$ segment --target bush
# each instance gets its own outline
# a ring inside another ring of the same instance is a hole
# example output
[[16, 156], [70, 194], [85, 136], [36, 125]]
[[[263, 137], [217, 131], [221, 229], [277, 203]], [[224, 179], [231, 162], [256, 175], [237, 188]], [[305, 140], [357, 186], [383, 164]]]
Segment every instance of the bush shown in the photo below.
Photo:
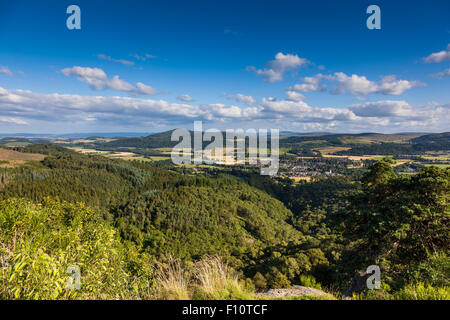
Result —
[[[1, 272], [0, 285], [0, 299], [117, 299], [138, 298], [140, 289], [151, 286], [151, 271], [145, 264], [133, 246], [123, 246], [114, 229], [105, 223], [98, 213], [82, 204], [59, 203], [49, 199], [38, 204], [18, 199], [0, 201], [0, 268]], [[78, 266], [81, 272], [81, 286], [80, 290], [66, 288], [66, 283], [69, 277], [67, 271], [69, 266]], [[129, 267], [136, 264], [141, 267], [133, 270]]]
[[430, 285], [426, 285], [422, 282], [415, 284], [410, 284], [405, 287], [401, 290], [393, 294], [393, 299], [398, 300], [450, 300], [450, 287], [434, 287]]
[[313, 276], [305, 275], [300, 275], [300, 284], [307, 287], [315, 288], [321, 290], [322, 288], [320, 284], [316, 280]]

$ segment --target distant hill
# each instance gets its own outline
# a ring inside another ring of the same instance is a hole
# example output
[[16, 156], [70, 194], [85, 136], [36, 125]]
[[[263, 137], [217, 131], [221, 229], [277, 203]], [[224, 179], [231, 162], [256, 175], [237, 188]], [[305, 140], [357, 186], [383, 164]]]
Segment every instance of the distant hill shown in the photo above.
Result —
[[142, 137], [126, 138], [120, 138], [113, 141], [107, 142], [100, 145], [103, 147], [124, 147], [131, 148], [129, 147], [136, 148], [158, 148], [171, 147], [175, 146], [178, 142], [177, 141], [173, 142], [171, 140], [171, 135], [174, 130], [166, 131], [167, 132], [158, 133]]
[[450, 132], [445, 132], [443, 133], [431, 134], [425, 135], [415, 138], [411, 140], [413, 143], [449, 143], [450, 141]]
[[0, 133], [0, 137], [28, 138], [31, 139], [54, 139], [58, 138], [79, 139], [83, 139], [91, 137], [115, 138], [120, 137], [139, 137], [146, 136], [152, 133], [146, 132], [90, 132], [88, 133], [69, 133], [63, 134], [41, 133]]

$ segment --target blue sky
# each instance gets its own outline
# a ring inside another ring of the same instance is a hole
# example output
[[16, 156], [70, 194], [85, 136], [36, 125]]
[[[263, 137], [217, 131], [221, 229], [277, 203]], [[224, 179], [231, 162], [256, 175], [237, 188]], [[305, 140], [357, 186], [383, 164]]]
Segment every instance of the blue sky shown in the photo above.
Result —
[[[450, 99], [450, 2], [445, 0], [425, 1], [255, 1], [251, 0], [229, 1], [61, 1], [0, 1], [0, 133], [31, 132], [44, 133], [132, 131], [153, 132], [179, 127], [191, 128], [194, 120], [204, 120], [204, 128], [273, 128], [302, 132], [320, 131], [351, 132], [448, 131]], [[66, 8], [73, 3], [81, 8], [81, 30], [68, 30], [66, 26]], [[366, 26], [366, 8], [373, 3], [381, 8], [381, 30], [369, 30]]]

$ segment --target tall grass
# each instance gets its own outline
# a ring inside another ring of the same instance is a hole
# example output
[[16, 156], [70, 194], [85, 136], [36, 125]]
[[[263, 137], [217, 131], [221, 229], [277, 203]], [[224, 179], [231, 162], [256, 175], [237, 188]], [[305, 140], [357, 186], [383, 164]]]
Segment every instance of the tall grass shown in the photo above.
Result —
[[176, 260], [170, 256], [165, 264], [161, 263], [158, 263], [158, 270], [156, 274], [156, 298], [160, 299], [171, 300], [187, 300], [191, 299], [188, 286], [190, 282], [190, 276], [186, 274], [182, 266], [180, 261]]
[[239, 281], [239, 278], [235, 271], [223, 263], [221, 259], [215, 256], [210, 256], [203, 259], [196, 264], [194, 277], [195, 277], [196, 282], [193, 299], [206, 299], [210, 300], [221, 299], [247, 299], [251, 298], [249, 293], [244, 286], [242, 282]]
[[156, 275], [156, 289], [154, 298], [159, 299], [173, 299], [184, 300], [197, 299], [201, 300], [228, 299], [250, 299], [254, 298], [239, 279], [238, 275], [217, 256], [207, 256], [198, 262], [191, 268], [182, 266], [181, 262], [169, 257], [165, 264], [160, 264]]

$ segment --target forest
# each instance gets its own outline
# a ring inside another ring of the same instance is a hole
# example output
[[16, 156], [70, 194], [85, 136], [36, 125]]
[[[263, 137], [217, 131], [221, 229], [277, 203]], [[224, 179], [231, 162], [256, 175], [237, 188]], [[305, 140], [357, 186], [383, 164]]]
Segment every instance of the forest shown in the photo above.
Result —
[[[332, 298], [340, 298], [356, 272], [363, 272], [370, 264], [381, 267], [382, 289], [355, 292], [353, 299], [450, 299], [450, 265], [448, 255], [450, 206], [450, 171], [448, 167], [426, 166], [414, 174], [400, 175], [395, 172], [392, 158], [386, 157], [372, 162], [368, 168], [351, 175], [316, 175], [309, 181], [301, 181], [295, 184], [288, 178], [260, 176], [258, 168], [236, 167], [232, 169], [183, 167], [155, 162], [129, 161], [79, 153], [55, 144], [35, 143], [13, 148], [15, 152], [45, 155], [45, 159], [14, 166], [0, 166], [0, 299], [254, 299], [259, 292], [298, 285], [322, 289]], [[71, 265], [80, 266], [83, 283], [80, 290], [69, 290], [64, 286], [67, 278], [66, 268]], [[214, 276], [219, 284], [217, 290], [206, 289], [202, 281]]]

